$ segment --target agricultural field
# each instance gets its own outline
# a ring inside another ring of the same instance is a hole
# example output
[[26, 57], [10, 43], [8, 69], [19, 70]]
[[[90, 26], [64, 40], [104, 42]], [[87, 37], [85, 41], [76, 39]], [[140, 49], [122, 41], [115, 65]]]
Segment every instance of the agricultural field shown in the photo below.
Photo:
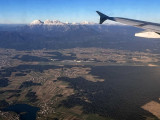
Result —
[[[23, 119], [27, 115], [32, 116], [32, 119], [43, 120], [112, 120], [118, 118], [123, 118], [127, 119], [132, 113], [132, 108], [129, 112], [127, 107], [131, 107], [130, 97], [129, 95], [128, 106], [118, 105], [119, 104], [118, 98], [120, 101], [124, 101], [124, 95], [128, 94], [121, 90], [122, 97], [117, 98], [115, 92], [119, 91], [119, 88], [115, 88], [115, 90], [110, 89], [110, 85], [115, 83], [107, 84], [110, 80], [114, 79], [113, 74], [119, 74], [114, 71], [112, 71], [112, 67], [117, 68], [113, 70], [128, 72], [129, 69], [139, 67], [147, 67], [151, 66], [158, 67], [159, 65], [159, 59], [160, 59], [158, 54], [152, 54], [149, 52], [142, 52], [122, 50], [109, 49], [95, 48], [72, 48], [74, 49], [47, 50], [19, 51], [11, 49], [0, 49], [1, 58], [0, 59], [0, 119], [5, 120], [9, 118], [14, 120]], [[141, 102], [140, 107], [144, 108], [144, 110], [135, 108], [133, 110], [138, 110], [142, 115], [136, 118], [143, 117], [148, 119], [153, 119], [155, 118], [152, 114], [145, 112], [148, 111], [152, 112], [148, 105], [143, 105]], [[15, 112], [15, 110], [6, 110], [11, 108], [13, 104], [18, 106], [14, 106], [16, 110], [21, 108], [21, 104], [25, 108], [31, 107], [35, 112], [31, 113], [29, 111], [25, 111]], [[125, 117], [120, 115], [125, 113], [127, 110], [128, 112]], [[156, 117], [159, 117], [159, 113], [153, 112]], [[109, 69], [113, 72], [105, 72]], [[126, 109], [121, 110], [122, 106]], [[120, 108], [121, 112], [116, 111]], [[123, 68], [122, 71], [118, 69]], [[103, 103], [103, 106], [100, 104]], [[114, 116], [115, 113], [117, 116]], [[112, 112], [112, 110], [116, 112]]]

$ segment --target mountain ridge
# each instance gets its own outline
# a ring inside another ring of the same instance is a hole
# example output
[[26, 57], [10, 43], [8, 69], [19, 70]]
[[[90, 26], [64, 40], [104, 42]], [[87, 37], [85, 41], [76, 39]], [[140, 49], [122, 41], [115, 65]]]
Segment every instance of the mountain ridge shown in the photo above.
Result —
[[73, 22], [74, 23], [65, 22], [65, 23], [58, 20], [50, 20], [48, 19], [44, 21], [44, 22], [40, 20], [36, 20], [32, 21], [29, 25], [96, 25], [97, 23], [85, 21], [79, 23]]

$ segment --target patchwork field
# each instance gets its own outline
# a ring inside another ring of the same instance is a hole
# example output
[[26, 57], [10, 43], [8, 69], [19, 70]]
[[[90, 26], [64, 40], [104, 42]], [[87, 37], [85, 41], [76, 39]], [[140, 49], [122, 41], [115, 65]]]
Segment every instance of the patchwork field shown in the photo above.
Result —
[[[159, 74], [157, 74], [159, 70], [159, 55], [148, 52], [137, 52], [111, 49], [93, 48], [72, 48], [74, 49], [51, 50], [18, 51], [11, 49], [0, 49], [1, 56], [0, 61], [0, 119], [5, 120], [9, 119], [11, 120], [22, 119], [27, 112], [25, 111], [15, 112], [18, 109], [9, 111], [3, 109], [16, 104], [26, 104], [31, 106], [29, 107], [36, 107], [40, 109], [28, 116], [35, 116], [37, 120], [107, 120], [111, 120], [119, 118], [120, 120], [129, 119], [134, 116], [137, 120], [142, 118], [149, 120], [159, 118], [159, 113], [155, 111], [160, 109], [158, 106], [154, 106], [153, 102], [146, 104], [153, 99], [157, 99], [160, 92], [156, 84]], [[154, 91], [154, 97], [150, 98], [151, 91], [149, 91], [148, 95], [140, 85], [141, 85], [147, 82], [148, 87], [151, 89], [155, 87]], [[149, 86], [150, 73], [155, 74], [154, 82]], [[140, 78], [134, 77], [140, 72], [149, 76], [148, 77], [140, 76]], [[132, 102], [134, 98], [138, 102], [136, 103]], [[141, 83], [137, 82], [141, 79], [143, 79]], [[140, 71], [136, 67], [140, 67]], [[134, 92], [132, 88], [136, 89]], [[119, 79], [121, 82], [117, 82]], [[30, 118], [34, 120], [34, 117]]]

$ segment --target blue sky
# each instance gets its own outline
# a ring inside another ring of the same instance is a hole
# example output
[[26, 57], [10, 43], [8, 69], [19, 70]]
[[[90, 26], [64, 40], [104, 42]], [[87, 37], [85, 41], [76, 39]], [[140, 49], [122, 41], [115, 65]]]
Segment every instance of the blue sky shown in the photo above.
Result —
[[0, 0], [0, 23], [14, 24], [21, 23], [29, 23], [35, 19], [39, 19], [43, 21], [47, 19], [53, 20], [57, 20], [57, 19], [64, 22], [66, 21], [71, 22], [76, 22], [87, 21], [98, 22], [98, 18], [99, 18], [95, 11], [98, 10], [110, 16], [123, 17], [136, 19], [143, 20], [160, 23], [160, 0]]

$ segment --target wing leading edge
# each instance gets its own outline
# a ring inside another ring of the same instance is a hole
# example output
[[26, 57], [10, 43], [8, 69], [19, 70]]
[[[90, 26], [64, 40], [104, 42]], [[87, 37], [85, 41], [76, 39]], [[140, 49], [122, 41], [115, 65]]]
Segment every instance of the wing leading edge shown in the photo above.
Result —
[[110, 17], [98, 11], [95, 11], [99, 14], [100, 18], [100, 24], [103, 24], [104, 21], [109, 20], [121, 23], [128, 25], [129, 25], [140, 28], [147, 30], [147, 32], [136, 33], [135, 36], [149, 38], [160, 38], [160, 24], [148, 22], [137, 20], [130, 19], [126, 18], [114, 17]]

